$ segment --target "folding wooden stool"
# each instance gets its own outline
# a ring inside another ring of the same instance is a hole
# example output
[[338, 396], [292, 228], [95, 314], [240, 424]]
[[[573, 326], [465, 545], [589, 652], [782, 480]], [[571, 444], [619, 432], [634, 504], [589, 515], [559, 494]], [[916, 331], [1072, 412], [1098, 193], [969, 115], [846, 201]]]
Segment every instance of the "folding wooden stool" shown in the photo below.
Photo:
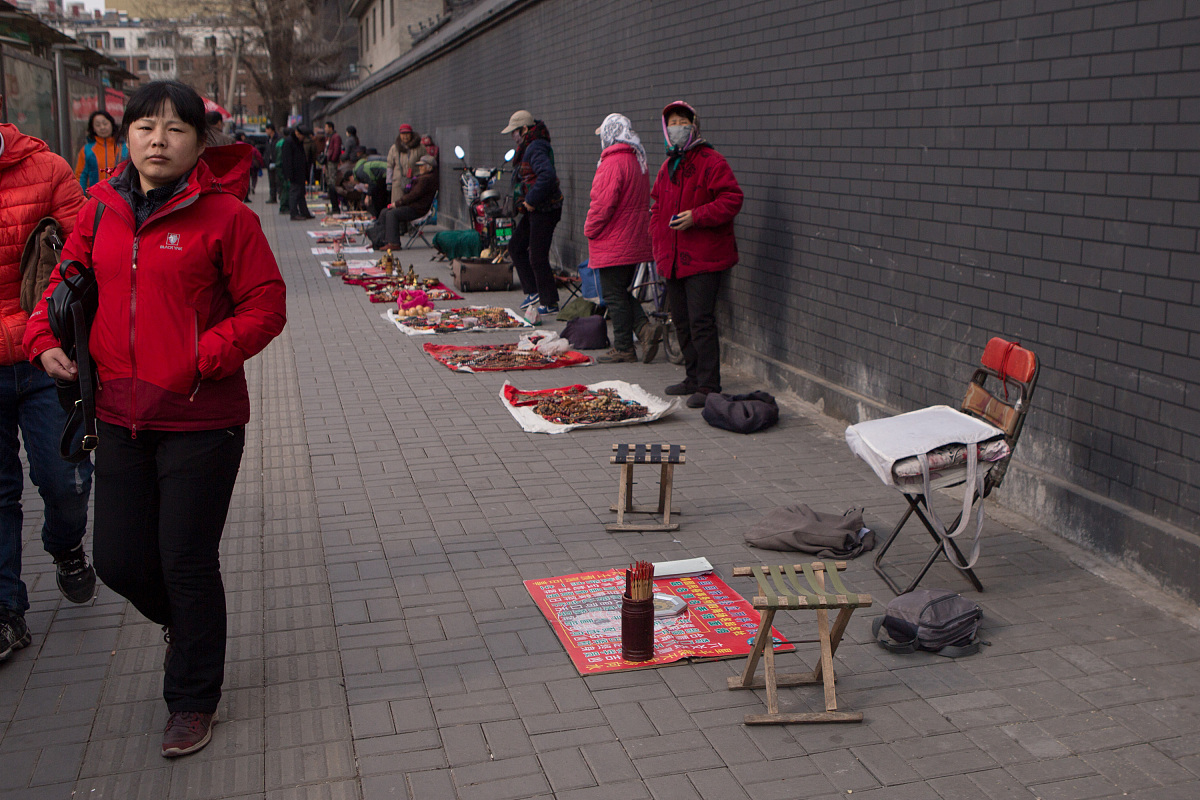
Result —
[[[617, 522], [605, 525], [607, 531], [673, 531], [679, 529], [679, 523], [671, 523], [672, 505], [673, 471], [675, 465], [685, 463], [686, 446], [663, 444], [646, 445], [612, 444], [613, 453], [609, 463], [621, 465], [617, 503], [609, 508], [618, 514]], [[632, 504], [633, 468], [635, 464], [661, 465], [658, 506], [639, 506]], [[625, 513], [662, 514], [662, 522], [625, 522]]]
[[[838, 569], [846, 569], [846, 562], [823, 561], [793, 565], [734, 567], [734, 577], [754, 576], [758, 582], [758, 595], [752, 598], [751, 605], [761, 611], [761, 622], [741, 677], [728, 678], [728, 689], [766, 689], [768, 714], [746, 714], [744, 721], [746, 725], [841, 722], [860, 722], [864, 718], [862, 712], [837, 712], [833, 658], [854, 609], [872, 605], [871, 595], [850, 593], [843, 584]], [[776, 673], [771, 631], [775, 612], [781, 610], [816, 610], [821, 654], [820, 661], [811, 673]], [[825, 712], [780, 713], [777, 687], [824, 683]], [[760, 656], [765, 660], [765, 673], [762, 679], [754, 677]], [[837, 608], [839, 613], [831, 629], [827, 610]], [[826, 576], [832, 585], [833, 594], [825, 591]], [[801, 585], [800, 574], [804, 577], [807, 587]]]

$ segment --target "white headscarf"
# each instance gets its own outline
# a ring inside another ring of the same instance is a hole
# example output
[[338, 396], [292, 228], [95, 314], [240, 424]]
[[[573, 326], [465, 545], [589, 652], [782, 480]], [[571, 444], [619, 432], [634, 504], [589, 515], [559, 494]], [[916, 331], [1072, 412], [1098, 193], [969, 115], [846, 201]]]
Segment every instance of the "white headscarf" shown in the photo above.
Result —
[[[635, 151], [642, 172], [647, 173], [648, 169], [646, 153], [638, 135], [633, 131], [631, 121], [623, 115], [614, 113], [607, 116], [596, 132], [601, 138], [602, 151], [617, 143], [624, 143], [630, 145]], [[598, 161], [598, 166], [602, 162]]]

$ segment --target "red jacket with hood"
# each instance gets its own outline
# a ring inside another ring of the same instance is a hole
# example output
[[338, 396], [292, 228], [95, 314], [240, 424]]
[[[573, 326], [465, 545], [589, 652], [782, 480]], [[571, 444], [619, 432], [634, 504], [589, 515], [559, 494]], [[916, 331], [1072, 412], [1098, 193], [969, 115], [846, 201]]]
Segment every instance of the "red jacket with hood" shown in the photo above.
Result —
[[85, 200], [84, 194], [70, 167], [64, 159], [50, 151], [46, 144], [37, 138], [23, 134], [12, 124], [0, 124], [4, 145], [0, 158], [0, 364], [8, 366], [27, 359], [22, 343], [28, 315], [20, 306], [20, 263], [23, 250], [31, 231], [42, 218], [52, 217], [59, 221], [65, 235], [72, 231], [77, 215]]
[[[665, 161], [658, 172], [651, 195], [654, 201], [651, 217], [651, 231], [655, 261], [660, 274], [667, 278], [678, 278], [729, 269], [739, 261], [733, 222], [743, 203], [743, 193], [726, 160], [711, 146], [700, 144], [685, 152], [673, 177], [670, 173], [670, 157]], [[676, 213], [692, 210], [694, 226], [682, 232], [671, 229], [668, 223]], [[684, 106], [695, 120], [695, 111], [688, 104], [677, 101], [664, 108], [664, 131], [667, 112], [678, 106]]]
[[[136, 173], [128, 168], [93, 188], [64, 249], [64, 258], [77, 260], [94, 268], [99, 287], [99, 305], [88, 342], [98, 369], [97, 418], [133, 430], [209, 430], [247, 423], [251, 415], [243, 363], [261, 350], [285, 327], [285, 286], [258, 219], [240, 200], [248, 191], [249, 144], [207, 148], [196, 167], [168, 201], [135, 230], [134, 212], [125, 196]], [[59, 344], [49, 330], [44, 299], [30, 318], [24, 345], [31, 359]], [[104, 209], [93, 241], [94, 218], [102, 202]]]
[[619, 141], [604, 149], [590, 192], [590, 203], [585, 222], [584, 232], [589, 241], [589, 266], [594, 269], [622, 265], [636, 264], [653, 258], [648, 226], [650, 191], [648, 174], [642, 172], [635, 149], [630, 145]]

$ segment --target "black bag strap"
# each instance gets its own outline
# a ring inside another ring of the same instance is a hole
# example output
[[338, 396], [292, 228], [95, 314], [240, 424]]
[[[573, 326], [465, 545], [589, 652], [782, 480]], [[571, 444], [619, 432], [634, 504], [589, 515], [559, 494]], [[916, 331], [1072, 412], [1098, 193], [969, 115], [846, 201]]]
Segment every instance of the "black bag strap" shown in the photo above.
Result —
[[[80, 391], [80, 398], [71, 410], [61, 436], [59, 447], [61, 457], [68, 462], [77, 463], [87, 458], [98, 445], [98, 437], [94, 404], [95, 397], [94, 368], [90, 356], [89, 344], [91, 320], [86, 318], [82, 300], [78, 298], [70, 306], [70, 314], [75, 330], [75, 358]], [[92, 239], [94, 244], [100, 220], [105, 208], [104, 203], [99, 203], [94, 218]], [[65, 279], [65, 263], [59, 267]], [[82, 436], [77, 436], [76, 432], [82, 426]]]
[[[917, 651], [916, 638], [908, 642], [897, 642], [891, 639], [883, 628], [884, 616], [878, 616], [872, 622], [872, 632], [878, 644], [890, 652], [901, 654], [909, 654]], [[982, 645], [990, 644], [981, 639], [977, 631], [970, 643], [960, 646], [947, 645], [935, 651], [926, 651], [945, 657], [953, 659], [977, 654]]]

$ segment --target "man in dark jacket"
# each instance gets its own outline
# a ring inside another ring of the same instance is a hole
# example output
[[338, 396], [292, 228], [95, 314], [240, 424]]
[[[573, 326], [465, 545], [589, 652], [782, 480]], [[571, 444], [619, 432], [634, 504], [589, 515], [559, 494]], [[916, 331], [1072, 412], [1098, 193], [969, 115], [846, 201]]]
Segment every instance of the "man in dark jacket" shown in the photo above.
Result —
[[528, 307], [538, 300], [538, 314], [554, 314], [558, 312], [558, 292], [549, 259], [550, 248], [554, 230], [561, 217], [564, 199], [559, 187], [548, 130], [544, 122], [535, 120], [530, 112], [522, 110], [514, 113], [501, 133], [511, 135], [517, 147], [513, 180], [513, 194], [516, 207], [521, 214], [509, 244], [509, 252], [526, 296], [523, 307]]
[[339, 197], [335, 190], [338, 166], [340, 162], [342, 151], [342, 141], [333, 122], [327, 121], [325, 125], [325, 145], [323, 156], [324, 169], [326, 188], [330, 202], [331, 213], [340, 213], [340, 206]]
[[424, 216], [430, 209], [439, 187], [435, 158], [426, 154], [417, 161], [417, 173], [414, 177], [408, 190], [403, 193], [397, 202], [389, 206], [381, 215], [385, 236], [385, 247], [397, 250], [401, 248], [401, 238], [407, 233], [410, 222]]
[[269, 189], [269, 195], [268, 204], [275, 204], [278, 200], [278, 186], [277, 171], [279, 166], [276, 162], [276, 145], [279, 140], [279, 136], [273, 123], [268, 123], [265, 128], [265, 132], [268, 138], [266, 143], [264, 155], [267, 162], [267, 169]]
[[282, 150], [282, 163], [281, 176], [288, 181], [290, 220], [306, 220], [315, 217], [309, 211], [306, 203], [305, 192], [308, 173], [308, 165], [303, 143], [311, 136], [311, 129], [303, 125], [299, 125], [286, 137]]

